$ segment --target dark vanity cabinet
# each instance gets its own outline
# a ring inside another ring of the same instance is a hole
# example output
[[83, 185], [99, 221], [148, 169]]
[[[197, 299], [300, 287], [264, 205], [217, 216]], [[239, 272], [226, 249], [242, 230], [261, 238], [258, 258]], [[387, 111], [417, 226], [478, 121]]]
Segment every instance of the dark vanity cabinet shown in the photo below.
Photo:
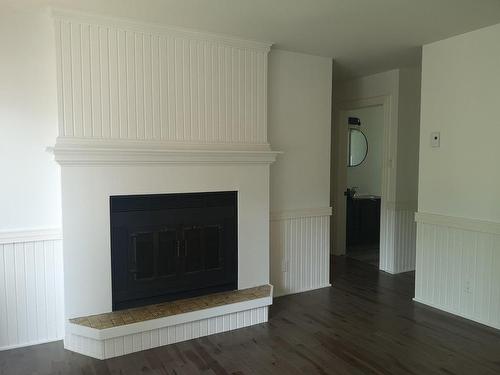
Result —
[[347, 196], [347, 236], [346, 241], [347, 249], [368, 248], [378, 248], [380, 240], [380, 212], [381, 200], [379, 197], [361, 198]]

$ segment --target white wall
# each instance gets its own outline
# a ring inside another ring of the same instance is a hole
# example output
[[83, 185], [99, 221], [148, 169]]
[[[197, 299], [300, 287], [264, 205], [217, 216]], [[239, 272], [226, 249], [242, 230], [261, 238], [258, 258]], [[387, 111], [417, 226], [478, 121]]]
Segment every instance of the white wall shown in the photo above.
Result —
[[382, 106], [373, 106], [344, 112], [343, 120], [347, 121], [347, 117], [358, 117], [361, 121], [361, 126], [356, 128], [363, 132], [367, 140], [368, 146], [368, 152], [365, 159], [360, 165], [347, 168], [347, 187], [358, 187], [358, 194], [364, 194], [381, 196], [383, 151], [384, 121], [384, 112]]
[[329, 282], [329, 272], [330, 164], [331, 96], [332, 84], [332, 59], [278, 50], [272, 50], [269, 59], [269, 139], [274, 149], [284, 152], [271, 167], [271, 281], [275, 287], [276, 294], [287, 294], [327, 286]]
[[57, 133], [57, 115], [56, 72], [53, 23], [47, 12], [31, 9], [14, 8], [2, 3], [0, 17], [0, 169], [2, 173], [0, 191], [0, 350], [15, 347], [61, 339], [64, 333], [63, 314], [63, 289], [62, 250], [60, 234], [61, 215], [59, 167], [45, 150], [47, 146], [54, 144]]
[[[416, 282], [416, 299], [421, 302], [500, 329], [500, 288], [500, 169], [497, 164], [500, 159], [498, 109], [500, 101], [500, 52], [498, 45], [500, 34], [500, 24], [424, 46], [423, 55], [422, 90], [422, 115], [420, 145], [418, 226]], [[431, 132], [441, 132], [441, 147], [430, 148]]]
[[[498, 165], [500, 130], [497, 110], [500, 99], [500, 51], [497, 47], [497, 42], [500, 35], [500, 25], [491, 27], [424, 46], [422, 89], [422, 111], [419, 186], [419, 211], [468, 218], [500, 222], [500, 204], [494, 204], [500, 202], [500, 169]], [[430, 147], [430, 137], [432, 132], [441, 132], [441, 147], [434, 149]]]
[[0, 49], [1, 53], [0, 76], [0, 167], [2, 174], [0, 205], [0, 231], [10, 231], [24, 229], [61, 227], [59, 168], [45, 148], [54, 143], [57, 133], [57, 104], [54, 38], [51, 18], [46, 13], [16, 10], [3, 5], [0, 14]]
[[410, 208], [416, 210], [417, 206], [418, 192], [419, 141], [420, 135], [420, 118], [421, 102], [420, 98], [421, 88], [421, 68], [405, 68], [399, 70], [398, 133], [397, 178], [396, 195], [396, 200], [400, 206]]
[[296, 209], [329, 207], [330, 169], [330, 146], [332, 71], [332, 59], [273, 49], [269, 58], [269, 140], [275, 149], [284, 153], [271, 168], [271, 208], [272, 212]]

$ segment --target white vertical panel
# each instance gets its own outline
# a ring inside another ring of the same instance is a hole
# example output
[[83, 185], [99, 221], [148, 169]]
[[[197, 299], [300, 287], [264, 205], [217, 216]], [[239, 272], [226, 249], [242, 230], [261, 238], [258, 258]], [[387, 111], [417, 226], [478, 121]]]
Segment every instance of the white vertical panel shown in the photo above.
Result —
[[415, 211], [413, 210], [400, 209], [395, 211], [395, 235], [394, 266], [393, 273], [405, 272], [415, 270], [416, 248], [416, 224], [414, 218]]
[[480, 230], [455, 228], [452, 220], [450, 225], [432, 223], [421, 219], [417, 224], [417, 252], [415, 300], [443, 310], [500, 329], [500, 235]]
[[63, 338], [63, 283], [62, 254], [61, 240], [47, 240], [31, 241], [26, 242], [6, 243], [0, 244], [0, 350], [16, 347], [57, 340]]
[[138, 31], [138, 27], [117, 26], [68, 18], [56, 19], [56, 32], [60, 109], [60, 136], [109, 139], [162, 140], [175, 142], [267, 144], [267, 48], [240, 42], [240, 48], [227, 43], [227, 39], [206, 39], [166, 32]]
[[416, 256], [415, 251], [416, 245], [416, 224], [414, 221], [415, 210], [411, 209], [395, 208], [387, 208], [382, 207], [381, 218], [381, 223], [380, 242], [382, 245], [380, 249], [380, 269], [393, 274], [415, 270], [415, 262]]
[[330, 286], [329, 279], [330, 252], [329, 245], [329, 228], [330, 216], [321, 214], [302, 216], [298, 213], [292, 217], [278, 217], [271, 221], [271, 283], [274, 287], [275, 295], [282, 295], [300, 292]]

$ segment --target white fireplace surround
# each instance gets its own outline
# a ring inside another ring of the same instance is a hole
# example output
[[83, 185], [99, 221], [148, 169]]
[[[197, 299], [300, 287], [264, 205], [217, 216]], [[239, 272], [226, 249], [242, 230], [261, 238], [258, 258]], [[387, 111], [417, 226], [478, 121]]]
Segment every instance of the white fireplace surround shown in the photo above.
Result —
[[[267, 56], [271, 44], [133, 22], [57, 10], [53, 12], [55, 29], [58, 73], [59, 133], [55, 146], [50, 148], [61, 167], [65, 309], [66, 319], [112, 311], [109, 196], [120, 195], [225, 191], [238, 191], [238, 289], [269, 284], [269, 170], [278, 153], [271, 150], [267, 140]], [[267, 309], [272, 300], [266, 300], [257, 306], [233, 306], [207, 318], [214, 321], [245, 317], [244, 321], [210, 328], [211, 321], [201, 322], [196, 318], [169, 320], [168, 326], [177, 320], [188, 326], [172, 328], [174, 332], [205, 323], [209, 327], [193, 337], [267, 321]], [[65, 347], [98, 358], [103, 358], [101, 349], [105, 342], [99, 342], [67, 322]], [[163, 343], [189, 339], [190, 335], [177, 335]], [[168, 329], [159, 321], [155, 329]], [[125, 352], [143, 350], [142, 346]], [[122, 337], [132, 334], [125, 329]]]

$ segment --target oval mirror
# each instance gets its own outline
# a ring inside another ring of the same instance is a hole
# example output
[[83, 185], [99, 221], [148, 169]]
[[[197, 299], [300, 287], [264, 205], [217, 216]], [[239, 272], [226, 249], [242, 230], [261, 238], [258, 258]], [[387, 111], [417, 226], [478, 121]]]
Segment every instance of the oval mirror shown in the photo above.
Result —
[[354, 167], [360, 165], [366, 158], [368, 150], [368, 144], [367, 139], [363, 132], [359, 129], [349, 128], [349, 144], [348, 167]]

